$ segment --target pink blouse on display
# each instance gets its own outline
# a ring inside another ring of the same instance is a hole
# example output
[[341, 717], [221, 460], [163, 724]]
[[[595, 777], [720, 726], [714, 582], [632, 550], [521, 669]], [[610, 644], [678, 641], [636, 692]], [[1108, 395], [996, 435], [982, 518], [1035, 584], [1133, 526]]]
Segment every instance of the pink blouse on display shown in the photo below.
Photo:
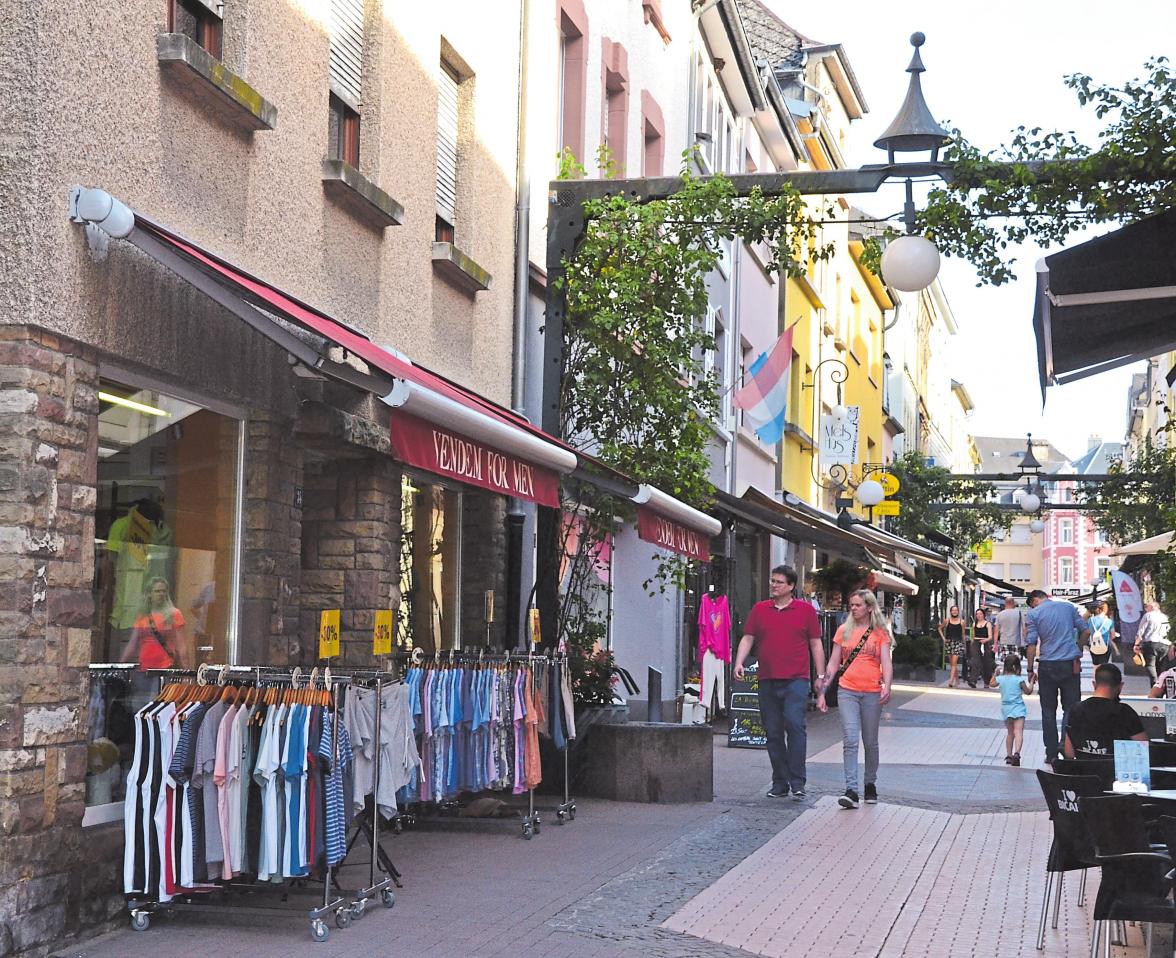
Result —
[[724, 595], [714, 596], [707, 594], [702, 597], [699, 615], [699, 644], [698, 653], [700, 661], [708, 650], [723, 662], [729, 662], [731, 658], [731, 622], [727, 597]]

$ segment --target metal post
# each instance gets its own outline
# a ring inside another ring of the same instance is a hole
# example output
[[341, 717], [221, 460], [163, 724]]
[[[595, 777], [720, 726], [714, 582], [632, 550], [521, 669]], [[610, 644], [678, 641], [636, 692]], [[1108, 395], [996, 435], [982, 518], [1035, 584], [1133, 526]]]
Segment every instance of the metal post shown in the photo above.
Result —
[[647, 668], [647, 722], [663, 722], [662, 707], [662, 675], [661, 671], [652, 667]]
[[369, 884], [369, 889], [373, 889], [376, 885], [376, 871], [379, 846], [379, 831], [380, 827], [379, 816], [378, 798], [381, 769], [381, 750], [382, 746], [381, 731], [382, 709], [382, 693], [383, 683], [382, 678], [377, 677], [375, 685], [376, 697], [376, 706], [374, 726], [374, 737], [376, 758], [374, 772], [372, 822], [372, 841]]

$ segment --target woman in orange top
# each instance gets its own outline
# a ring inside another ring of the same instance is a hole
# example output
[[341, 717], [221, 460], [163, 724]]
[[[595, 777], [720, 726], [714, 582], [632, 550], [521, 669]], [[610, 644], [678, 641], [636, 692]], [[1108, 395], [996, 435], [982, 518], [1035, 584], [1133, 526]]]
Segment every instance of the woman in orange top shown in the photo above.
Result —
[[144, 599], [144, 612], [135, 620], [129, 641], [120, 661], [127, 662], [138, 661], [140, 671], [161, 668], [181, 667], [179, 650], [181, 645], [182, 630], [185, 624], [182, 614], [171, 599], [169, 584], [165, 578], [156, 577], [149, 580]]
[[876, 777], [879, 763], [878, 735], [882, 707], [890, 700], [892, 682], [891, 635], [874, 593], [868, 590], [858, 590], [850, 595], [850, 616], [838, 629], [817, 700], [819, 711], [828, 712], [824, 694], [834, 675], [839, 675], [838, 705], [843, 728], [843, 756], [846, 790], [838, 804], [848, 809], [858, 808], [858, 750], [860, 737], [865, 749], [864, 797], [867, 804], [877, 803]]

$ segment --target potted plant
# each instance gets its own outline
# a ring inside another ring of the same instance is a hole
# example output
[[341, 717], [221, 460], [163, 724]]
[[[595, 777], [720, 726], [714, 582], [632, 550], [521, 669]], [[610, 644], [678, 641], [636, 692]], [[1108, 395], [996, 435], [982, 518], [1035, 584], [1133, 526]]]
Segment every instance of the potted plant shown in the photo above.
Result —
[[838, 602], [841, 609], [847, 606], [849, 593], [865, 585], [870, 571], [865, 567], [844, 559], [837, 559], [814, 572], [814, 579], [817, 589]]

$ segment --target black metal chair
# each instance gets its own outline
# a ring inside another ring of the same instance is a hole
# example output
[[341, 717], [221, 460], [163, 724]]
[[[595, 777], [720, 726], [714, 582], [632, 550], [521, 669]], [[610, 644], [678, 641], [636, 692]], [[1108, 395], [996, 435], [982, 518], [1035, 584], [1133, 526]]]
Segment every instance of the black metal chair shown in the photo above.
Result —
[[1099, 778], [1103, 790], [1110, 791], [1113, 785], [1115, 772], [1113, 758], [1082, 758], [1068, 759], [1060, 758], [1055, 760], [1052, 767], [1056, 774], [1073, 776], [1078, 775], [1093, 775]]
[[1053, 838], [1046, 866], [1046, 884], [1043, 897], [1036, 945], [1038, 950], [1044, 949], [1045, 927], [1051, 891], [1054, 895], [1052, 927], [1057, 929], [1064, 872], [1082, 870], [1082, 879], [1079, 890], [1078, 905], [1084, 904], [1085, 886], [1085, 869], [1096, 866], [1096, 854], [1087, 829], [1079, 813], [1079, 798], [1099, 796], [1104, 792], [1101, 780], [1095, 775], [1071, 776], [1038, 770], [1037, 775], [1049, 812], [1053, 828]]
[[1137, 795], [1082, 796], [1078, 800], [1081, 817], [1093, 842], [1102, 877], [1095, 901], [1091, 956], [1096, 958], [1100, 941], [1104, 942], [1104, 954], [1110, 956], [1111, 930], [1106, 924], [1132, 922], [1176, 924], [1176, 905], [1170, 897], [1172, 860], [1170, 854], [1152, 849], [1142, 801]]
[[1176, 742], [1154, 738], [1149, 740], [1149, 759], [1150, 765], [1172, 767], [1176, 766]]

